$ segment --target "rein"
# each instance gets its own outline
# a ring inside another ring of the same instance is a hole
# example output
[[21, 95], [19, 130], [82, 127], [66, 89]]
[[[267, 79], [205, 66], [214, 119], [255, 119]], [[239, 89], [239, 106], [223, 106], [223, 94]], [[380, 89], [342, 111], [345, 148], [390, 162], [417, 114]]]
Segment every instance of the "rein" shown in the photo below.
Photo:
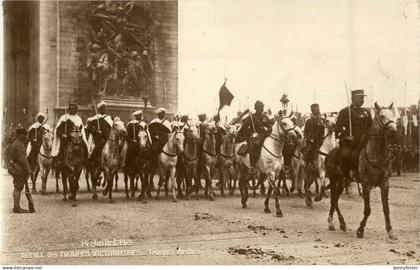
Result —
[[[205, 143], [204, 143], [202, 147], [202, 151], [212, 157], [214, 157], [218, 154], [216, 153], [214, 153], [214, 154], [207, 151], [204, 147]], [[212, 135], [214, 139], [214, 134], [210, 132], [208, 134]]]
[[[219, 155], [227, 159], [230, 159], [235, 157], [235, 149], [233, 146], [232, 151], [232, 155], [229, 156], [223, 153], [222, 152], [222, 147], [220, 150]], [[232, 140], [234, 143], [234, 138]], [[228, 136], [227, 134], [226, 136]]]
[[[176, 153], [172, 154], [165, 152], [162, 148], [162, 153], [163, 153], [168, 156], [171, 157], [177, 157], [178, 154], [176, 150], [174, 151], [173, 149], [172, 151], [169, 145], [169, 139], [168, 142], [166, 144], [168, 148], [169, 151], [174, 152]], [[175, 134], [176, 136], [176, 133], [183, 133], [181, 132], [176, 132]], [[174, 142], [172, 142], [172, 145], [174, 145]]]

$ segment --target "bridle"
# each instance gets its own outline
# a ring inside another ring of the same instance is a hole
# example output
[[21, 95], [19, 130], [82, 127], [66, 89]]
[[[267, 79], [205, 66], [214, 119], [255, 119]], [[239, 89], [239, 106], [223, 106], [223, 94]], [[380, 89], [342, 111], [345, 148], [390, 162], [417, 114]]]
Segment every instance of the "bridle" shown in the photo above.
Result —
[[[286, 118], [291, 119], [288, 117], [283, 117], [277, 120], [276, 119], [276, 124], [277, 130], [279, 135], [279, 138], [275, 137], [270, 134], [269, 138], [270, 138], [276, 141], [281, 141], [281, 139], [280, 137], [287, 137], [289, 136], [289, 132], [293, 130], [296, 132], [296, 125], [292, 125], [294, 126], [288, 129], [286, 129], [278, 122], [281, 122], [281, 120]], [[273, 153], [263, 144], [262, 147], [271, 155], [279, 159], [283, 157], [283, 153], [279, 156]], [[284, 135], [282, 136], [280, 132], [281, 129]]]
[[[383, 108], [384, 110], [383, 106], [376, 114], [374, 121], [381, 130], [385, 132], [388, 131], [387, 128], [390, 124], [394, 123], [396, 124], [395, 120], [390, 120], [385, 123], [383, 123], [380, 119], [380, 113]], [[373, 163], [372, 162], [369, 158], [367, 154], [367, 147], [364, 147], [364, 152], [365, 158], [368, 164], [374, 168], [375, 168], [384, 172], [389, 164], [389, 160], [387, 159], [386, 158], [387, 164], [387, 165], [383, 167], [380, 166]], [[370, 134], [369, 140], [370, 139], [381, 138], [386, 138], [385, 134], [381, 134], [381, 135], [378, 133], [374, 134]], [[394, 154], [389, 146], [387, 145], [385, 149], [385, 157], [387, 152], [389, 152], [392, 154]]]
[[[171, 149], [169, 141], [170, 141], [169, 138], [167, 143], [169, 152], [173, 152], [174, 154], [169, 153], [165, 152], [162, 148], [162, 153], [170, 157], [175, 157], [179, 154], [180, 154], [178, 150], [179, 150], [177, 145], [174, 142], [176, 135], [180, 133], [183, 134], [183, 133], [184, 132], [175, 130], [175, 131], [170, 134], [174, 137], [172, 141], [172, 149]], [[175, 146], [175, 150], [173, 149]]]
[[[218, 154], [216, 153], [212, 153], [208, 152], [204, 147], [204, 143], [202, 147], [202, 151], [212, 157], [214, 157]], [[214, 138], [214, 134], [215, 132], [207, 128], [205, 132], [207, 136], [208, 135], [209, 135], [213, 136], [213, 140]]]

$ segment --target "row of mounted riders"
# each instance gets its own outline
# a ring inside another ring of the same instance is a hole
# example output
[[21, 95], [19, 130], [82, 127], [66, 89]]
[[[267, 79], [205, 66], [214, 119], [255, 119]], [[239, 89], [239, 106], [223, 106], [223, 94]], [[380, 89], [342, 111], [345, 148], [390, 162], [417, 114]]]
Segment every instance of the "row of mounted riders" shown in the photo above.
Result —
[[[329, 228], [334, 231], [333, 215], [336, 210], [340, 223], [340, 229], [346, 231], [346, 224], [338, 206], [338, 200], [349, 180], [348, 176], [343, 172], [339, 157], [342, 146], [337, 147], [334, 132], [330, 131], [333, 124], [326, 126], [324, 141], [327, 149], [319, 149], [316, 160], [309, 166], [300, 156], [303, 146], [302, 133], [290, 116], [283, 116], [273, 121], [271, 132], [263, 141], [261, 150], [251, 174], [249, 153], [237, 154], [247, 141], [236, 143], [237, 126], [220, 127], [214, 122], [207, 122], [185, 128], [174, 126], [173, 130], [167, 134], [167, 140], [155, 149], [147, 130], [141, 130], [137, 133], [136, 141], [125, 140], [127, 132], [123, 122], [117, 118], [113, 120], [112, 127], [98, 157], [95, 162], [87, 162], [80, 129], [71, 132], [63, 155], [55, 168], [62, 174], [64, 189], [64, 198], [66, 198], [66, 182], [70, 184], [70, 201], [76, 206], [76, 193], [79, 187], [78, 178], [82, 169], [87, 169], [91, 177], [93, 198], [97, 199], [96, 190], [102, 175], [105, 182], [104, 193], [112, 203], [113, 180], [120, 167], [124, 170], [125, 180], [130, 179], [131, 196], [134, 196], [136, 174], [140, 178], [142, 185], [139, 199], [143, 200], [151, 191], [154, 173], [157, 169], [160, 177], [156, 196], [158, 199], [162, 185], [169, 181], [174, 202], [181, 193], [183, 182], [187, 198], [200, 187], [201, 175], [205, 180], [205, 195], [211, 200], [215, 199], [212, 187], [212, 176], [217, 168], [220, 172], [219, 188], [223, 197], [225, 183], [238, 179], [243, 209], [247, 207], [248, 189], [255, 189], [267, 179], [268, 187], [264, 204], [266, 213], [270, 212], [268, 203], [273, 191], [275, 196], [276, 216], [282, 216], [279, 201], [281, 174], [285, 172], [283, 149], [286, 141], [296, 142], [290, 164], [296, 176], [292, 186], [300, 191], [303, 178], [305, 182], [306, 203], [311, 207], [311, 197], [309, 191], [310, 184], [317, 179], [328, 175], [331, 194], [331, 206], [328, 219]], [[392, 150], [389, 146], [389, 138], [398, 134], [396, 115], [392, 109], [392, 104], [387, 107], [381, 107], [375, 103], [375, 116], [366, 132], [365, 142], [357, 154], [357, 178], [351, 178], [362, 184], [364, 201], [364, 217], [357, 232], [358, 237], [363, 237], [364, 228], [370, 212], [370, 189], [380, 186], [387, 231], [391, 239], [395, 239], [390, 222], [388, 201], [389, 183], [389, 172]], [[258, 178], [256, 186], [249, 183]], [[126, 196], [129, 196], [126, 183]], [[320, 187], [326, 187], [323, 182]], [[39, 156], [39, 162], [43, 156]]]

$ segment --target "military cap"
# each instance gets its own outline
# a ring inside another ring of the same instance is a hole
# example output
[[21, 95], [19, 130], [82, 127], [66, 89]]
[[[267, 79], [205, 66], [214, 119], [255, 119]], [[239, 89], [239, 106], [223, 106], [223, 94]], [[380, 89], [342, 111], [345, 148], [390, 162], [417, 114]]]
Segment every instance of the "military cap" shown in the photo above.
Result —
[[254, 108], [255, 106], [255, 108], [259, 107], [263, 107], [264, 106], [263, 102], [262, 102], [258, 100], [255, 102]]
[[314, 109], [316, 108], [319, 108], [319, 104], [315, 103], [310, 106], [312, 111]]
[[143, 114], [142, 110], [138, 110], [132, 113], [134, 114], [131, 115], [135, 116]]
[[97, 104], [97, 109], [99, 109], [107, 105], [106, 104], [104, 101], [101, 101], [101, 102]]
[[166, 112], [165, 108], [161, 107], [162, 108], [158, 108], [156, 111], [156, 115], [157, 114], [164, 112], [166, 113]]
[[366, 96], [366, 93], [365, 95], [364, 90], [360, 89], [356, 90], [351, 91], [351, 95], [354, 96]]
[[71, 103], [68, 105], [68, 109], [78, 109], [78, 105], [75, 103]]

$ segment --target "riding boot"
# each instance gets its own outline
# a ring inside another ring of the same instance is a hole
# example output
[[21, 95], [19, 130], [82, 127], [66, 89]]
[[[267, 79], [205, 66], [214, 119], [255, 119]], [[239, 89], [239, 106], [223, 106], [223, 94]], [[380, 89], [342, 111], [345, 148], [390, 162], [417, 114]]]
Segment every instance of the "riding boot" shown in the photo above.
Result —
[[14, 213], [29, 213], [29, 211], [20, 207], [20, 203], [21, 191], [15, 189], [13, 192], [14, 207], [13, 210]]

